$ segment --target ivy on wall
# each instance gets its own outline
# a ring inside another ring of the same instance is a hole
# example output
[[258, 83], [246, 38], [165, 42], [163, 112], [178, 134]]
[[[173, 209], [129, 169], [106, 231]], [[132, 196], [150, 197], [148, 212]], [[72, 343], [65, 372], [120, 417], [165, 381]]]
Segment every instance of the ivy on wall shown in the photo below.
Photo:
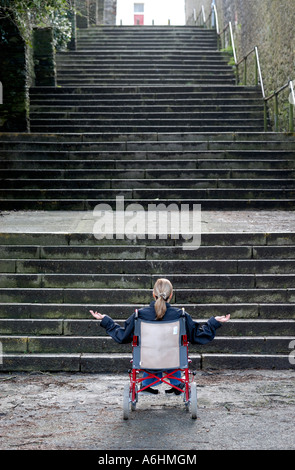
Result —
[[64, 49], [71, 38], [72, 28], [70, 20], [68, 18], [68, 13], [75, 8], [72, 0], [0, 0], [1, 11], [1, 15], [10, 16], [17, 26], [26, 43], [31, 46], [31, 33], [33, 27], [52, 27], [54, 36], [54, 45], [57, 51]]

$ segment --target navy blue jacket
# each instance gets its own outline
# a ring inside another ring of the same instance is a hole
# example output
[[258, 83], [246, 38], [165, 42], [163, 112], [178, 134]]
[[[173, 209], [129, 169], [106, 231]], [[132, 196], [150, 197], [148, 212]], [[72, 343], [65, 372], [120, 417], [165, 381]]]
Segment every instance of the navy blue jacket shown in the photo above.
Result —
[[[186, 332], [188, 337], [188, 341], [192, 344], [199, 344], [203, 345], [213, 340], [217, 329], [222, 326], [213, 316], [205, 324], [201, 326], [191, 318], [189, 314], [185, 312], [186, 328]], [[120, 344], [132, 342], [134, 329], [135, 312], [126, 321], [123, 327], [115, 323], [113, 319], [106, 315], [103, 319], [100, 324], [115, 341]], [[149, 306], [139, 309], [138, 314], [139, 318], [146, 321], [173, 321], [179, 319], [182, 314], [182, 310], [171, 306], [169, 303], [166, 303], [167, 309], [165, 314], [162, 320], [157, 320], [155, 309], [154, 310], [155, 300]]]

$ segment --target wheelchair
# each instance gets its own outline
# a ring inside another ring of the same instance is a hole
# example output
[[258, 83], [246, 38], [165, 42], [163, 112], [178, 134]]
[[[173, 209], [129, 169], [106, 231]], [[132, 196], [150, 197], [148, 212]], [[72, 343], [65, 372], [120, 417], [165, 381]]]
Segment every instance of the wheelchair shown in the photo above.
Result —
[[[129, 376], [129, 382], [124, 386], [123, 405], [123, 419], [128, 421], [130, 410], [135, 412], [140, 394], [147, 388], [156, 385], [161, 382], [166, 384], [178, 391], [181, 396], [182, 393], [185, 408], [190, 414], [192, 419], [197, 419], [197, 388], [194, 379], [196, 372], [189, 369], [189, 364], [192, 362], [188, 355], [188, 348], [189, 344], [187, 338], [185, 320], [185, 314], [183, 308], [182, 315], [179, 319], [170, 322], [144, 321], [138, 317], [138, 310], [135, 311], [135, 325], [132, 346], [132, 369], [128, 370]], [[174, 374], [180, 370], [181, 374], [178, 387], [168, 382], [169, 378], [175, 379]], [[154, 381], [145, 387], [140, 386], [143, 381], [150, 379]], [[154, 374], [162, 371], [162, 378]], [[140, 375], [145, 372], [147, 374], [144, 378]]]

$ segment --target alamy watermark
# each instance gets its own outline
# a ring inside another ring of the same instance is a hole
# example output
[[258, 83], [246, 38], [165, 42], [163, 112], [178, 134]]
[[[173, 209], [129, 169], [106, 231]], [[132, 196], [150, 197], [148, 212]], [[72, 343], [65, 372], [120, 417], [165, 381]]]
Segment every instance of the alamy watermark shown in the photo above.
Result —
[[124, 197], [119, 195], [116, 199], [116, 207], [114, 211], [109, 204], [101, 203], [96, 206], [93, 211], [93, 217], [98, 220], [94, 223], [93, 232], [94, 236], [98, 239], [124, 239], [125, 237], [130, 240], [139, 239], [168, 239], [169, 237], [176, 240], [183, 239], [183, 250], [195, 250], [199, 248], [201, 244], [201, 204], [193, 204], [192, 207], [188, 204], [181, 204], [180, 207], [176, 203], [172, 203], [167, 206], [163, 203], [156, 204], [152, 203], [148, 204], [147, 211], [141, 204], [133, 203], [125, 207]]
[[0, 365], [3, 365], [3, 345], [1, 341], [0, 342]]
[[292, 350], [289, 355], [289, 362], [291, 365], [295, 365], [295, 339], [293, 340], [289, 343], [289, 349], [293, 349]]
[[0, 82], [0, 105], [4, 104], [3, 103], [3, 86], [1, 80]]

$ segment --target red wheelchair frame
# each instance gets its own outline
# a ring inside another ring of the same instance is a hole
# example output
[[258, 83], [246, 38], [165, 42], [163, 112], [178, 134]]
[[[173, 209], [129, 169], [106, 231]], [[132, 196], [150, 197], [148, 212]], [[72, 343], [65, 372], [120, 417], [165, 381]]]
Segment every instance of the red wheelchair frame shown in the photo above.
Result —
[[[188, 366], [184, 368], [178, 368], [165, 373], [159, 370], [164, 375], [161, 377], [155, 376], [156, 370], [152, 371], [138, 368], [133, 368], [128, 371], [129, 375], [130, 383], [126, 385], [124, 390], [123, 411], [123, 418], [126, 420], [129, 416], [129, 408], [130, 406], [132, 411], [135, 411], [138, 400], [138, 395], [149, 387], [156, 385], [159, 383], [164, 383], [177, 390], [183, 394], [183, 400], [185, 403], [186, 409], [191, 411], [192, 420], [197, 418], [197, 395], [196, 384], [194, 381], [195, 371], [191, 371]], [[176, 378], [172, 376], [179, 371], [184, 374], [184, 378], [177, 378], [180, 384], [184, 384], [183, 389], [167, 381], [171, 378]], [[182, 335], [182, 345], [186, 348], [187, 352], [188, 364], [192, 362], [188, 355], [189, 344], [187, 335]], [[147, 386], [143, 387], [139, 387], [143, 380], [154, 379], [154, 381]], [[138, 336], [134, 335], [132, 345], [132, 352], [138, 345]], [[144, 378], [139, 376], [140, 373], [144, 373], [148, 374]], [[193, 378], [190, 382], [190, 376], [193, 375]], [[134, 361], [131, 358], [131, 363]]]

